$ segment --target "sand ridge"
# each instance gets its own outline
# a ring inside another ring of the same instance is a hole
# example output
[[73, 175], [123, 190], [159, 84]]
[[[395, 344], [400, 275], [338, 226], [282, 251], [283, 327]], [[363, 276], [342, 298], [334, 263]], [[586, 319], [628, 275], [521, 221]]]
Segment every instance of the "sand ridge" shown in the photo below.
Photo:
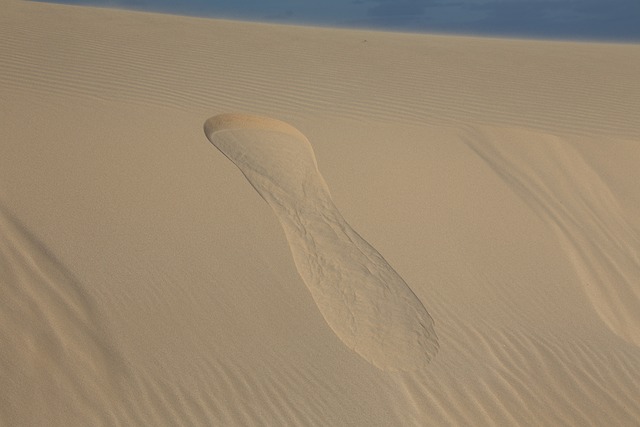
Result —
[[[126, 365], [97, 314], [96, 303], [88, 298], [73, 275], [39, 242], [0, 203], [0, 335], [4, 355], [0, 377], [3, 388], [0, 406], [4, 409], [2, 419], [13, 425], [35, 425], [45, 419], [54, 424], [64, 424], [68, 419], [60, 414], [60, 407], [74, 407], [77, 414], [74, 422], [90, 419], [97, 423], [110, 423], [115, 422], [105, 405], [111, 406], [119, 400], [127, 370]], [[32, 400], [33, 406], [23, 406], [24, 398]]]
[[[583, 289], [592, 302], [595, 309], [604, 321], [618, 336], [640, 347], [640, 239], [640, 235], [626, 218], [626, 214], [611, 191], [598, 175], [569, 143], [556, 136], [515, 129], [484, 127], [468, 136], [468, 144], [537, 212], [546, 220], [553, 229], [582, 280]], [[531, 168], [531, 162], [544, 167]], [[508, 141], [501, 144], [493, 143], [500, 140]]]

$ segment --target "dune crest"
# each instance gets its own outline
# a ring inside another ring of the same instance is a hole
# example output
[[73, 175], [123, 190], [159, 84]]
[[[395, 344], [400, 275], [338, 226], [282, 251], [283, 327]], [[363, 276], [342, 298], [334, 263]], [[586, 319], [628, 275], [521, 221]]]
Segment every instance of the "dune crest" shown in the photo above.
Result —
[[212, 117], [206, 121], [204, 128], [207, 138], [239, 168], [252, 185], [274, 210], [285, 232], [297, 268], [327, 323], [341, 340], [365, 359], [382, 370], [414, 370], [425, 366], [438, 352], [438, 342], [432, 319], [420, 301], [403, 280], [377, 251], [355, 232], [338, 211], [331, 198], [327, 185], [318, 170], [312, 147], [304, 135], [291, 126], [278, 120], [247, 115], [229, 114]]

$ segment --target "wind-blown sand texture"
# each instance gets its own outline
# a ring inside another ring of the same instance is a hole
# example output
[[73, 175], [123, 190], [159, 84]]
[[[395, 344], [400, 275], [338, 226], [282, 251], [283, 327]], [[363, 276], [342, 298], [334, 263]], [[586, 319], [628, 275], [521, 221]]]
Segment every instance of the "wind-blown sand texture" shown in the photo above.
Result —
[[640, 46], [418, 35], [257, 24], [5, 0], [0, 21], [0, 425], [357, 425], [362, 426], [431, 425], [640, 426], [640, 58]]

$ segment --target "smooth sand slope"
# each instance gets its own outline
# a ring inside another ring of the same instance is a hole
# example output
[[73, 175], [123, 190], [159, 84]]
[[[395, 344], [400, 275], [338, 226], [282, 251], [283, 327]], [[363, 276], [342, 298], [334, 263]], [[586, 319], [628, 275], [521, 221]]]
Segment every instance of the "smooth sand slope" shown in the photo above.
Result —
[[355, 425], [362, 426], [427, 425], [640, 426], [640, 95], [640, 46], [432, 36], [265, 25], [4, 0], [0, 24], [0, 425]]

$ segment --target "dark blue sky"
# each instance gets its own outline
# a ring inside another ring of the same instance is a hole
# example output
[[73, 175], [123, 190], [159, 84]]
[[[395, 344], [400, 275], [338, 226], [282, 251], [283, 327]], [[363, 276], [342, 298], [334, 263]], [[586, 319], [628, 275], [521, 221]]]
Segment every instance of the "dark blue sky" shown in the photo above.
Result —
[[91, 5], [173, 13], [177, 14], [274, 22], [311, 24], [327, 26], [358, 27], [408, 31], [547, 38], [630, 41], [640, 43], [640, 0], [232, 0], [48, 0], [59, 3]]

